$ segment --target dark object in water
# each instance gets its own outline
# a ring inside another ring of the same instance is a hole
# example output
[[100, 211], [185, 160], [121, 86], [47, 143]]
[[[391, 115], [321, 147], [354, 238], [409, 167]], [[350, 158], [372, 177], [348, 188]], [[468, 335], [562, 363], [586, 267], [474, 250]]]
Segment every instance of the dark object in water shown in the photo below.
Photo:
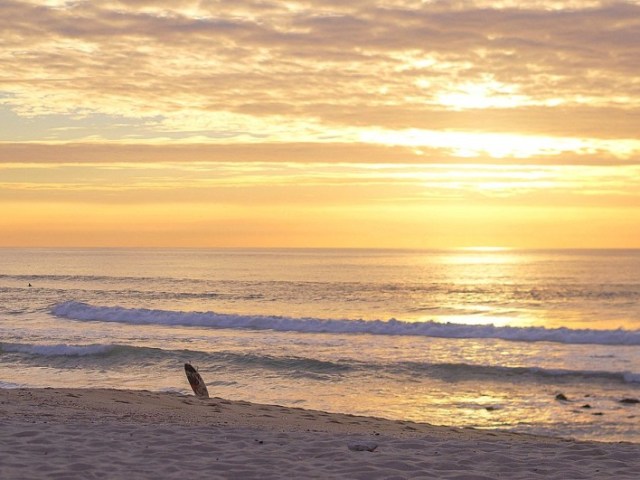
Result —
[[636, 404], [640, 403], [640, 400], [635, 398], [624, 398], [620, 400], [619, 403], [626, 404]]
[[590, 404], [584, 404], [586, 405], [582, 405], [580, 408], [584, 409], [588, 409], [592, 408]]
[[562, 393], [560, 393], [556, 395], [555, 398], [557, 401], [569, 401], [567, 397]]
[[204, 381], [201, 376], [195, 368], [189, 363], [185, 363], [184, 367], [187, 378], [196, 396], [200, 398], [209, 398], [208, 390]]

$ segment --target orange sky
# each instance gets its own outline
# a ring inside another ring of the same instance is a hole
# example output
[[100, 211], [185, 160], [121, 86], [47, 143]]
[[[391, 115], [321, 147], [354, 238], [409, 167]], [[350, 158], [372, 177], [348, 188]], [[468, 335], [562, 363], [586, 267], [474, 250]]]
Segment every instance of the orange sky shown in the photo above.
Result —
[[180, 0], [175, 2], [27, 0], [0, 3], [0, 66], [0, 246], [265, 246], [442, 248], [489, 245], [516, 247], [640, 247], [640, 40], [640, 2], [535, 0], [509, 1], [293, 1], [268, 3], [252, 0], [229, 2]]

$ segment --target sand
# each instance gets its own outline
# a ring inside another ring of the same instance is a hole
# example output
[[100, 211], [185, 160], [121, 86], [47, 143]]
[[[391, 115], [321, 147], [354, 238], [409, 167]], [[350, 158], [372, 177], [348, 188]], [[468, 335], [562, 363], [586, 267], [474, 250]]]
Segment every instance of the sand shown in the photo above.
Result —
[[0, 478], [4, 480], [21, 479], [178, 479], [195, 478], [218, 479], [466, 479], [596, 479], [600, 478], [637, 479], [640, 475], [640, 444], [581, 442], [526, 435], [452, 428], [234, 401], [215, 398], [203, 400], [179, 394], [95, 389], [0, 389]]

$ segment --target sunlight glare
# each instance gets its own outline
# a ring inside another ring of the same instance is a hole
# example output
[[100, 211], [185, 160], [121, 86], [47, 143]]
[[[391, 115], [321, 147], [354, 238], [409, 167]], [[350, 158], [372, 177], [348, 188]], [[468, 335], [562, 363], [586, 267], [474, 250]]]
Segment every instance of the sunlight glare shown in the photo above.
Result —
[[492, 133], [424, 130], [420, 129], [406, 129], [404, 130], [368, 130], [360, 133], [360, 140], [365, 143], [381, 144], [389, 146], [424, 147], [449, 150], [454, 156], [465, 158], [474, 158], [486, 155], [496, 159], [509, 158], [530, 158], [536, 156], [551, 156], [565, 153], [590, 154], [606, 152], [623, 159], [640, 152], [640, 139], [621, 139], [614, 141], [603, 139], [590, 139], [502, 133]]
[[509, 85], [487, 78], [482, 83], [470, 82], [457, 86], [455, 90], [437, 95], [436, 100], [438, 104], [458, 110], [494, 108], [516, 108], [531, 101], [527, 96], [517, 93], [517, 86]]

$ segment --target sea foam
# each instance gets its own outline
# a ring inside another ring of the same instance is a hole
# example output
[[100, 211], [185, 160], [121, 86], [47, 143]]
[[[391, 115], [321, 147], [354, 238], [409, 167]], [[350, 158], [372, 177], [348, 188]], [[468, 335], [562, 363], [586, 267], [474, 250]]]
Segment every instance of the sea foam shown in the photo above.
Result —
[[430, 321], [422, 322], [406, 322], [394, 319], [386, 321], [378, 320], [371, 321], [340, 319], [299, 318], [273, 316], [226, 314], [211, 312], [195, 312], [126, 308], [115, 306], [97, 306], [75, 301], [67, 301], [54, 306], [51, 311], [54, 316], [82, 321], [117, 322], [131, 324], [147, 324], [193, 326], [214, 328], [247, 329], [320, 333], [398, 335], [423, 336], [445, 338], [489, 338], [513, 341], [536, 342], [542, 341], [573, 344], [632, 345], [640, 345], [640, 330], [606, 330], [532, 327], [518, 327], [486, 325], [471, 325]]
[[32, 344], [10, 343], [0, 343], [0, 352], [27, 353], [25, 354], [48, 356], [84, 356], [110, 353], [115, 347], [112, 345], [94, 344], [88, 345], [51, 344]]

